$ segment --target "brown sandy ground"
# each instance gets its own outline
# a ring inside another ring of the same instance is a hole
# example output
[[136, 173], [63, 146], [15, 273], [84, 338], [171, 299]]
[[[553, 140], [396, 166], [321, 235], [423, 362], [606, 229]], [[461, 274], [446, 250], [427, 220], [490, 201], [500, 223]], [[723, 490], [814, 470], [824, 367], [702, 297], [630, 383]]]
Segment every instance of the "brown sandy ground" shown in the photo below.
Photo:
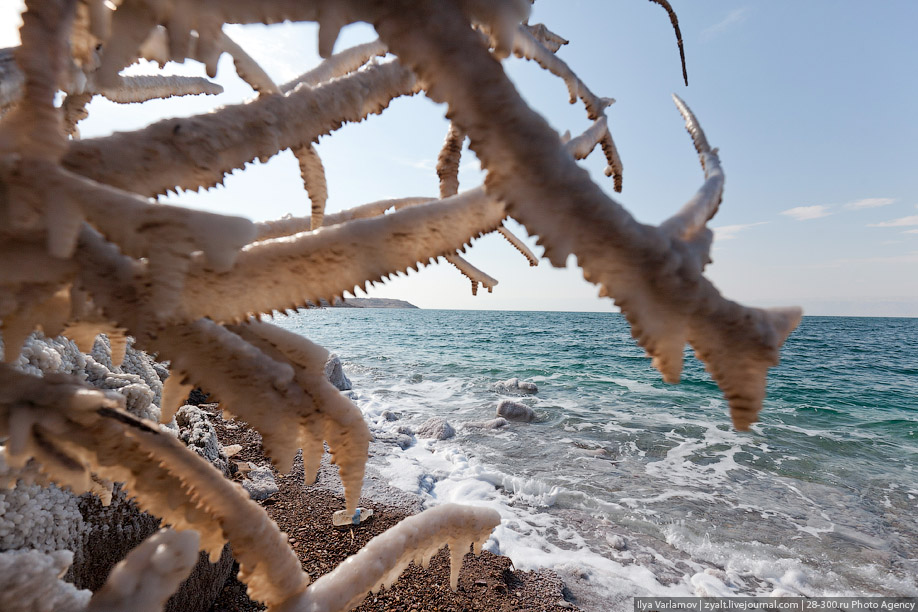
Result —
[[[435, 556], [426, 570], [412, 563], [392, 587], [370, 595], [355, 610], [363, 612], [373, 611], [488, 612], [535, 611], [541, 612], [577, 610], [576, 606], [566, 600], [564, 585], [556, 574], [548, 570], [528, 572], [516, 571], [508, 558], [484, 552], [479, 556], [467, 554], [461, 571], [458, 590], [454, 594], [449, 586], [449, 559], [445, 548]], [[321, 479], [330, 477], [323, 469], [315, 486], [302, 486], [302, 462], [298, 459], [290, 475], [274, 474], [280, 491], [260, 503], [288, 537], [304, 568], [313, 580], [332, 570], [349, 556], [356, 553], [370, 539], [412, 514], [410, 510], [377, 503], [361, 497], [360, 506], [373, 509], [374, 515], [360, 526], [336, 528], [330, 523], [333, 512], [344, 507], [343, 498], [322, 485]], [[243, 449], [230, 460], [240, 463], [251, 462], [262, 466], [269, 463], [263, 455], [260, 435], [239, 421], [223, 421], [217, 404], [201, 404], [200, 408], [206, 410], [223, 446], [239, 444]], [[235, 579], [237, 566], [210, 612], [247, 612], [265, 609], [246, 597], [245, 586]], [[243, 475], [237, 472], [234, 478], [241, 480]]]

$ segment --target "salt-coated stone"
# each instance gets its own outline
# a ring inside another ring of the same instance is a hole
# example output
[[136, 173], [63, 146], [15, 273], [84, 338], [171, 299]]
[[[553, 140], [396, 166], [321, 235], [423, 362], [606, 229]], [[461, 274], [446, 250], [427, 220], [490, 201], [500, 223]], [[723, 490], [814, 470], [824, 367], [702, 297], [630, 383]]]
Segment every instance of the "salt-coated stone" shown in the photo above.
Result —
[[73, 559], [73, 553], [68, 550], [62, 550], [46, 553], [35, 550], [19, 550], [0, 552], [0, 610], [12, 612], [18, 610], [34, 612], [75, 612], [85, 609], [92, 594], [90, 590], [79, 590], [69, 583], [58, 579], [66, 571]]
[[417, 436], [424, 438], [432, 438], [438, 440], [445, 440], [455, 436], [455, 430], [446, 420], [440, 417], [431, 417], [420, 426], [417, 430]]
[[605, 537], [610, 546], [616, 550], [624, 550], [627, 546], [625, 539], [619, 535], [614, 534], [610, 534]]
[[229, 475], [228, 459], [217, 437], [214, 429], [207, 417], [207, 413], [193, 405], [185, 405], [176, 412], [175, 420], [179, 428], [179, 438], [191, 449], [216, 467], [226, 475]]
[[474, 429], [483, 429], [492, 430], [499, 429], [508, 425], [508, 421], [502, 417], [495, 417], [497, 418], [481, 421], [474, 421], [463, 424], [465, 428]]
[[497, 415], [511, 421], [530, 422], [536, 419], [535, 412], [528, 406], [524, 404], [510, 400], [504, 400], [499, 403], [496, 412]]
[[268, 498], [279, 490], [270, 467], [264, 466], [255, 466], [248, 472], [247, 477], [241, 483], [243, 487], [249, 494], [252, 499], [261, 501]]
[[522, 381], [518, 378], [512, 378], [505, 381], [501, 381], [494, 384], [493, 387], [497, 392], [512, 395], [531, 395], [538, 393], [538, 388], [535, 383], [527, 381]]
[[395, 412], [388, 410], [384, 410], [379, 416], [386, 421], [394, 421], [400, 419], [401, 415]]
[[351, 382], [344, 372], [340, 358], [334, 353], [329, 355], [325, 365], [325, 376], [336, 388], [342, 391], [352, 390], [352, 386]]

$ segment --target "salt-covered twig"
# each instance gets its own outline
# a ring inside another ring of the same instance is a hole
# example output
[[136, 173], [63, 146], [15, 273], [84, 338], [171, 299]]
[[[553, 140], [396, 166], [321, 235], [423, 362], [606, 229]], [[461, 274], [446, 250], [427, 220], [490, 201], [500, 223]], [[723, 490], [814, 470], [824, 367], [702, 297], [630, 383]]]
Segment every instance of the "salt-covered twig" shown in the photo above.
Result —
[[[267, 94], [276, 94], [282, 91], [259, 64], [234, 41], [222, 31], [217, 44], [217, 57], [220, 51], [225, 51], [232, 56], [237, 74], [254, 89], [260, 93]], [[216, 74], [216, 60], [210, 60], [213, 64], [213, 72], [212, 76]]]
[[427, 568], [431, 558], [446, 544], [449, 546], [451, 563], [450, 583], [453, 590], [457, 589], [462, 560], [472, 545], [477, 555], [495, 526], [500, 523], [500, 517], [493, 509], [444, 504], [427, 510], [421, 514], [404, 519], [399, 524], [371, 540], [356, 554], [346, 560], [334, 570], [314, 582], [302, 595], [287, 604], [277, 612], [332, 610], [348, 610], [360, 603], [367, 594], [392, 585], [404, 569], [413, 561]]
[[[336, 129], [344, 122], [360, 120], [371, 114], [381, 112], [394, 97], [411, 94], [417, 91], [414, 76], [398, 63], [390, 62], [348, 75], [313, 89], [300, 88], [284, 96], [263, 96], [247, 104], [226, 107], [206, 115], [161, 121], [142, 130], [72, 143], [63, 161], [64, 166], [77, 174], [145, 196], [154, 196], [175, 188], [196, 189], [221, 184], [225, 175], [255, 159], [266, 160], [281, 150], [313, 140]], [[264, 123], [263, 117], [272, 117], [272, 123]]]
[[202, 77], [141, 75], [139, 76], [118, 76], [116, 85], [112, 87], [100, 87], [92, 93], [97, 93], [114, 102], [123, 104], [143, 102], [154, 99], [163, 99], [175, 96], [196, 95], [200, 94], [215, 95], [223, 92], [223, 87]]
[[324, 82], [349, 74], [364, 65], [373, 58], [387, 54], [387, 48], [381, 41], [377, 40], [351, 47], [333, 55], [311, 70], [292, 80], [280, 86], [282, 92], [286, 93], [292, 90], [302, 83], [307, 84], [312, 87]]
[[328, 195], [325, 171], [318, 153], [312, 143], [307, 143], [291, 149], [298, 161], [302, 180], [311, 202], [311, 214], [310, 229], [317, 229], [322, 226], [325, 212], [325, 207]]
[[590, 119], [595, 121], [601, 117], [604, 109], [614, 103], [614, 99], [601, 97], [594, 94], [570, 68], [567, 64], [541, 43], [530, 31], [527, 27], [520, 25], [517, 30], [513, 42], [513, 50], [516, 55], [536, 62], [545, 69], [563, 80], [568, 89], [571, 104], [575, 103], [578, 98], [582, 100]]
[[477, 295], [478, 285], [481, 284], [487, 289], [490, 294], [493, 290], [493, 287], [497, 285], [498, 281], [486, 273], [479, 269], [457, 254], [450, 254], [443, 257], [471, 281], [472, 296]]
[[621, 192], [623, 167], [619, 154], [609, 131], [606, 117], [602, 116], [594, 122], [594, 124], [583, 133], [565, 143], [565, 148], [577, 159], [584, 159], [590, 154], [597, 144], [601, 146], [607, 161], [604, 175], [613, 177], [615, 192]]
[[527, 245], [502, 224], [497, 231], [502, 236], [528, 260], [530, 266], [538, 266], [538, 259], [532, 252]]
[[544, 24], [539, 23], [534, 25], [522, 24], [522, 27], [552, 53], [556, 53], [563, 45], [569, 44], [569, 41], [548, 29]]
[[[323, 225], [327, 226], [335, 225], [356, 219], [375, 217], [381, 215], [390, 209], [399, 209], [403, 207], [432, 202], [436, 198], [428, 197], [410, 197], [381, 200], [362, 205], [334, 213], [325, 215]], [[287, 236], [311, 230], [312, 228], [310, 216], [297, 217], [286, 215], [280, 219], [255, 223], [257, 233], [256, 241], [260, 241]]]
[[[60, 86], [68, 95], [63, 105], [65, 126], [67, 133], [72, 134], [76, 123], [87, 115], [83, 108], [94, 95], [101, 95], [114, 102], [123, 104], [144, 102], [148, 100], [200, 94], [216, 95], [223, 92], [222, 86], [200, 77], [147, 75], [131, 76], [118, 76], [107, 86], [100, 86], [92, 74], [88, 77], [71, 67], [70, 74]], [[12, 60], [12, 53], [8, 50], [3, 50], [0, 54], [0, 107], [11, 106], [20, 100], [24, 93], [24, 76]]]
[[466, 136], [454, 123], [450, 124], [444, 143], [438, 156], [437, 168], [436, 168], [440, 183], [440, 197], [444, 198], [457, 194], [459, 189], [459, 183], [458, 176], [463, 144]]
[[684, 240], [692, 240], [705, 225], [716, 213], [721, 202], [724, 183], [724, 176], [716, 149], [711, 148], [699, 123], [687, 105], [677, 96], [673, 95], [676, 105], [686, 122], [686, 128], [691, 136], [705, 174], [705, 182], [697, 193], [674, 215], [660, 224], [660, 230], [666, 234]]

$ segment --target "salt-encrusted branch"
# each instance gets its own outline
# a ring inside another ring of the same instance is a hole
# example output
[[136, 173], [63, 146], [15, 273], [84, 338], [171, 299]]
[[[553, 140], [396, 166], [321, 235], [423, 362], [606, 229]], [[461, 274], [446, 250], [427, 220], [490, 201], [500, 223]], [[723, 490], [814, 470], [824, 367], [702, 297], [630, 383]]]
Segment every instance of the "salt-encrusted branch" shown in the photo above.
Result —
[[93, 93], [97, 93], [114, 102], [123, 104], [144, 102], [153, 99], [164, 99], [176, 96], [196, 95], [200, 94], [215, 95], [223, 93], [223, 87], [202, 77], [174, 76], [143, 75], [139, 76], [122, 76], [118, 75], [115, 86], [107, 87], [91, 88]]
[[302, 180], [311, 202], [311, 214], [310, 229], [317, 229], [322, 226], [327, 198], [327, 185], [324, 168], [318, 153], [312, 143], [307, 143], [290, 149], [298, 160]]
[[281, 150], [311, 141], [338, 128], [343, 122], [355, 122], [385, 109], [393, 98], [417, 92], [415, 79], [411, 72], [393, 61], [348, 75], [313, 89], [300, 88], [286, 95], [263, 96], [247, 104], [232, 106], [201, 116], [161, 121], [142, 130], [72, 143], [62, 162], [65, 167], [88, 178], [145, 196], [156, 196], [174, 188], [195, 189], [221, 184], [225, 174], [240, 168], [253, 159], [266, 160]]
[[490, 193], [508, 202], [512, 215], [524, 223], [531, 234], [538, 235], [553, 265], [563, 266], [568, 255], [575, 252], [587, 280], [599, 284], [601, 295], [612, 296], [631, 324], [633, 335], [651, 356], [667, 381], [676, 382], [681, 370], [684, 341], [689, 340], [726, 396], [736, 428], [747, 429], [762, 406], [767, 368], [777, 363], [779, 347], [800, 319], [800, 309], [770, 310], [746, 308], [724, 299], [701, 273], [689, 244], [667, 238], [660, 230], [637, 223], [625, 210], [607, 197], [560, 147], [557, 134], [526, 105], [459, 11], [441, 3], [435, 16], [420, 21], [418, 14], [433, 15], [428, 0], [419, 0], [410, 7], [397, 1], [387, 6], [385, 14], [376, 17], [377, 31], [393, 52], [419, 75], [433, 100], [449, 102], [449, 116], [469, 135], [471, 146], [488, 171], [487, 186]]
[[301, 83], [305, 83], [312, 87], [324, 82], [349, 74], [364, 65], [374, 57], [383, 56], [387, 53], [387, 48], [381, 41], [377, 40], [355, 46], [335, 54], [328, 58], [313, 69], [284, 84], [280, 88], [285, 93], [291, 91]]
[[[109, 86], [99, 86], [91, 73], [88, 78], [72, 65], [68, 75], [58, 86], [68, 95], [63, 105], [65, 130], [69, 134], [73, 134], [75, 124], [87, 116], [84, 108], [94, 95], [101, 95], [114, 102], [123, 104], [144, 102], [148, 100], [199, 94], [215, 95], [223, 92], [222, 86], [200, 77], [147, 75], [135, 76], [117, 76]], [[12, 50], [1, 50], [0, 55], [0, 107], [12, 106], [21, 99], [24, 93], [23, 87], [25, 80], [21, 72], [12, 60]]]
[[565, 143], [567, 150], [571, 152], [575, 159], [584, 159], [590, 154], [597, 144], [601, 146], [607, 161], [607, 166], [604, 171], [606, 176], [613, 177], [615, 192], [622, 192], [622, 176], [623, 170], [622, 161], [609, 131], [606, 117], [602, 116], [588, 129], [583, 133]]
[[303, 307], [308, 302], [318, 303], [322, 299], [329, 300], [392, 274], [422, 265], [438, 256], [454, 253], [473, 238], [496, 229], [505, 215], [502, 205], [489, 197], [481, 188], [448, 199], [410, 207], [379, 217], [358, 220], [324, 228], [321, 232], [307, 233], [255, 243], [242, 250], [232, 270], [224, 273], [212, 273], [194, 260], [184, 288], [182, 311], [189, 320], [206, 315], [216, 321], [240, 321], [253, 314]]
[[[391, 208], [397, 209], [407, 206], [432, 202], [436, 198], [426, 197], [409, 197], [405, 198], [387, 199], [362, 205], [336, 213], [327, 214], [324, 219], [324, 225], [336, 225], [350, 220], [374, 217], [381, 215]], [[311, 216], [298, 217], [287, 215], [276, 220], [255, 223], [257, 233], [256, 240], [261, 241], [273, 238], [277, 238], [311, 230]]]
[[308, 393], [315, 405], [318, 416], [301, 407], [297, 416], [301, 426], [299, 440], [303, 453], [304, 475], [307, 485], [314, 482], [324, 450], [322, 441], [327, 442], [333, 463], [337, 465], [345, 492], [346, 512], [352, 516], [356, 510], [362, 484], [369, 441], [372, 437], [359, 409], [327, 380], [324, 370], [329, 354], [327, 350], [311, 342], [303, 336], [251, 318], [246, 324], [232, 326], [230, 329], [274, 359], [292, 364], [296, 382]]
[[522, 24], [522, 27], [552, 53], [556, 53], [563, 45], [569, 44], [569, 41], [551, 31], [543, 24], [539, 23], [534, 25]]
[[[269, 94], [276, 94], [281, 92], [279, 86], [274, 82], [263, 68], [240, 46], [227, 35], [221, 31], [217, 45], [216, 57], [220, 57], [220, 51], [225, 51], [232, 56], [237, 74], [254, 89], [260, 93]], [[213, 60], [213, 74], [216, 75], [216, 61]]]
[[77, 123], [88, 116], [88, 112], [85, 108], [91, 100], [93, 95], [89, 93], [82, 93], [78, 94], [67, 94], [62, 103], [61, 108], [63, 114], [64, 128], [67, 135], [75, 138], [79, 138], [79, 131], [77, 127]]
[[546, 70], [562, 79], [567, 87], [572, 105], [578, 98], [582, 100], [587, 111], [589, 118], [594, 121], [603, 116], [604, 109], [614, 103], [614, 99], [601, 97], [594, 94], [570, 68], [564, 61], [559, 58], [539, 40], [532, 34], [527, 26], [520, 25], [513, 40], [513, 51], [517, 56], [534, 61]]
[[[159, 320], [157, 307], [146, 299], [144, 283], [135, 283], [133, 264], [89, 229], [82, 233], [80, 251], [82, 258], [81, 282], [108, 317], [130, 330], [137, 344], [172, 362], [173, 375], [183, 383], [190, 381], [206, 389], [222, 403], [227, 411], [238, 415], [261, 432], [266, 451], [281, 471], [290, 471], [297, 449], [303, 448], [305, 461], [319, 460], [323, 451], [322, 440], [327, 441], [338, 463], [351, 513], [356, 509], [370, 435], [359, 413], [323, 376], [327, 352], [304, 339], [255, 323], [228, 330], [206, 319], [180, 324], [163, 325]], [[105, 286], [115, 278], [121, 290], [113, 296]], [[216, 354], [222, 355], [218, 361], [211, 357]]]
[[447, 504], [443, 504], [406, 519], [384, 533], [372, 539], [357, 553], [346, 560], [334, 570], [314, 582], [304, 593], [281, 608], [278, 612], [333, 610], [348, 610], [362, 602], [367, 594], [392, 585], [412, 560], [426, 568], [434, 554], [447, 544], [450, 550], [451, 568], [450, 583], [454, 592], [458, 587], [458, 579], [463, 557], [473, 545], [475, 554], [479, 554], [494, 527], [500, 523], [500, 516], [492, 509]]
[[436, 171], [440, 182], [440, 197], [444, 198], [457, 194], [459, 189], [459, 183], [458, 176], [463, 144], [466, 136], [454, 123], [450, 124], [444, 143], [439, 154]]
[[660, 230], [670, 236], [688, 241], [693, 239], [701, 230], [705, 229], [705, 225], [716, 213], [721, 202], [724, 183], [724, 176], [716, 149], [711, 148], [695, 116], [681, 99], [673, 94], [674, 101], [686, 122], [686, 128], [691, 136], [705, 174], [705, 182], [700, 189], [683, 207], [680, 211], [660, 225]]
[[530, 266], [538, 266], [538, 259], [532, 252], [527, 245], [503, 225], [501, 225], [497, 231], [502, 236], [528, 260]]
[[200, 534], [202, 547], [216, 562], [227, 539], [235, 544], [234, 555], [240, 565], [240, 578], [247, 583], [251, 597], [273, 606], [305, 590], [310, 578], [302, 572], [298, 559], [275, 524], [238, 484], [231, 482], [205, 460], [187, 449], [177, 438], [120, 409], [123, 396], [110, 397], [101, 392], [88, 389], [69, 377], [51, 374], [39, 379], [5, 366], [0, 366], [0, 433], [10, 437], [6, 451], [8, 459], [15, 466], [35, 457], [42, 471], [79, 493], [88, 489], [90, 469], [101, 477], [123, 483], [141, 508], [163, 518], [177, 530], [195, 529]]

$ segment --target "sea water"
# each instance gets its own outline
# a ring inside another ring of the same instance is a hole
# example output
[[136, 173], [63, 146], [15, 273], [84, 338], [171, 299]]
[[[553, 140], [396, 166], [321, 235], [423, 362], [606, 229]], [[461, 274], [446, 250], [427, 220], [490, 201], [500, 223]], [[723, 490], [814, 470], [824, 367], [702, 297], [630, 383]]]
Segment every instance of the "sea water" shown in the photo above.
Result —
[[[509, 556], [518, 569], [550, 567], [558, 571], [574, 591], [614, 609], [630, 609], [630, 597], [648, 595], [918, 595], [918, 319], [806, 317], [782, 349], [780, 366], [770, 370], [764, 410], [751, 432], [735, 432], [719, 390], [688, 349], [681, 385], [666, 385], [632, 338], [621, 314], [597, 313], [356, 309], [316, 309], [275, 321], [338, 353], [354, 386], [352, 397], [377, 437], [369, 464], [397, 487], [420, 496], [427, 506], [451, 501], [497, 508], [503, 519], [485, 548]], [[521, 401], [535, 410], [538, 420], [490, 431], [463, 426], [492, 418], [501, 399]], [[411, 437], [406, 449], [392, 442], [433, 416], [445, 417], [458, 433], [444, 442]], [[537, 395], [511, 398], [496, 391], [493, 384], [513, 377], [537, 383]]]

